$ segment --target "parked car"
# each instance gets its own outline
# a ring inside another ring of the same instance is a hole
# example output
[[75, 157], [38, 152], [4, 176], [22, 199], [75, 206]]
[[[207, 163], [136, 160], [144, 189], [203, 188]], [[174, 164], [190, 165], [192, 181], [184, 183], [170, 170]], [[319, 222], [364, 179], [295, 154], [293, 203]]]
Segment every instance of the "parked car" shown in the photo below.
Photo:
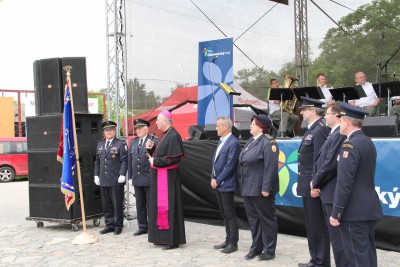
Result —
[[13, 138], [0, 138], [0, 182], [9, 182], [13, 180], [17, 176], [21, 176], [28, 175], [28, 164], [27, 145], [27, 141], [26, 137], [17, 137]]

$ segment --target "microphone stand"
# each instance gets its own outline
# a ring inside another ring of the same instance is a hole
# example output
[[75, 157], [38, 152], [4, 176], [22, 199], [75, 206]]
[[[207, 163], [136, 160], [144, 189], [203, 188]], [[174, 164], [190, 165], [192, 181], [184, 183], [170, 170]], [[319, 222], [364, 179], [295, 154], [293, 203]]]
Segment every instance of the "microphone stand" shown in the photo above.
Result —
[[[385, 74], [387, 78], [387, 67], [392, 58], [400, 51], [400, 45], [397, 50], [394, 53], [385, 63], [381, 68], [381, 71], [384, 67], [385, 69]], [[388, 89], [387, 105], [387, 113], [389, 116], [390, 100], [390, 92]]]
[[[383, 46], [384, 32], [382, 32], [381, 35], [381, 41], [379, 57], [379, 61], [377, 64], [377, 74], [376, 81], [378, 85], [378, 98], [381, 99], [381, 64], [382, 50]], [[380, 101], [377, 106], [378, 117], [379, 116], [381, 116], [380, 107]]]

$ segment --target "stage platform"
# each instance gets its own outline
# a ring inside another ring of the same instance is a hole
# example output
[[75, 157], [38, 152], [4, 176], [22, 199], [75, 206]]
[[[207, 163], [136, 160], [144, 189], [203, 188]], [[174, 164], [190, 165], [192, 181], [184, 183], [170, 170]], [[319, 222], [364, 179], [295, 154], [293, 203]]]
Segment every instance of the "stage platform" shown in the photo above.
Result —
[[[213, 140], [189, 140], [184, 142], [185, 156], [180, 164], [180, 172], [182, 176], [182, 182], [185, 217], [192, 220], [215, 224], [220, 224], [221, 220], [214, 190], [210, 186], [211, 161], [218, 142]], [[377, 245], [381, 248], [400, 252], [400, 210], [399, 206], [400, 196], [400, 173], [398, 169], [400, 165], [399, 157], [400, 153], [400, 138], [372, 138], [377, 150], [377, 165], [375, 177], [376, 190], [380, 199], [385, 217], [377, 223], [376, 235]], [[279, 163], [280, 190], [276, 197], [279, 226], [280, 232], [298, 235], [305, 235], [304, 218], [301, 198], [296, 195], [297, 177], [297, 152], [301, 139], [288, 139], [284, 140], [277, 140], [280, 148]], [[236, 209], [240, 227], [244, 229], [248, 228], [242, 197], [239, 190], [235, 196]], [[247, 142], [241, 141], [242, 148]]]

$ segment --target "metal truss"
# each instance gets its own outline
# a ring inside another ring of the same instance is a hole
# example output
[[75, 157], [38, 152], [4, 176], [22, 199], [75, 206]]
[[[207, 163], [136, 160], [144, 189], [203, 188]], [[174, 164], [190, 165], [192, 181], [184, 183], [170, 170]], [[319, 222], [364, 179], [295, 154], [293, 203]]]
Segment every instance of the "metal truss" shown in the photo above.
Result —
[[308, 50], [308, 33], [307, 4], [307, 0], [294, 0], [295, 28], [295, 54], [296, 76], [299, 81], [299, 86], [308, 86], [308, 65], [309, 61]]
[[[114, 119], [118, 124], [119, 129], [121, 129], [121, 123], [124, 119], [124, 131], [127, 136], [127, 91], [126, 52], [126, 19], [125, 0], [106, 0], [106, 20], [107, 52], [107, 61], [108, 65], [107, 74], [107, 99], [108, 103], [107, 118], [109, 119]], [[121, 137], [121, 132], [117, 130], [117, 135]]]

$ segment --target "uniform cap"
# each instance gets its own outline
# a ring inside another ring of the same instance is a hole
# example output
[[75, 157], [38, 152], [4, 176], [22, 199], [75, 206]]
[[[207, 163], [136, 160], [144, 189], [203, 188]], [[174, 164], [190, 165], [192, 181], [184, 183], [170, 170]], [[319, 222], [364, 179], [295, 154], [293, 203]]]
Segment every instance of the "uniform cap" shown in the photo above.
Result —
[[312, 98], [301, 96], [302, 101], [303, 101], [301, 106], [299, 107], [300, 109], [311, 108], [322, 108], [322, 106], [324, 103], [318, 100]]
[[102, 127], [103, 129], [110, 128], [114, 128], [118, 125], [114, 122], [112, 121], [106, 121], [102, 123]]
[[146, 126], [148, 126], [146, 127], [150, 126], [150, 123], [147, 121], [143, 119], [137, 119], [135, 120], [134, 121], [134, 128], [138, 128]]
[[360, 108], [356, 106], [353, 106], [347, 103], [340, 102], [339, 105], [342, 110], [338, 116], [341, 117], [341, 116], [345, 116], [357, 119], [364, 119], [367, 114], [368, 116], [368, 112], [366, 112]]

